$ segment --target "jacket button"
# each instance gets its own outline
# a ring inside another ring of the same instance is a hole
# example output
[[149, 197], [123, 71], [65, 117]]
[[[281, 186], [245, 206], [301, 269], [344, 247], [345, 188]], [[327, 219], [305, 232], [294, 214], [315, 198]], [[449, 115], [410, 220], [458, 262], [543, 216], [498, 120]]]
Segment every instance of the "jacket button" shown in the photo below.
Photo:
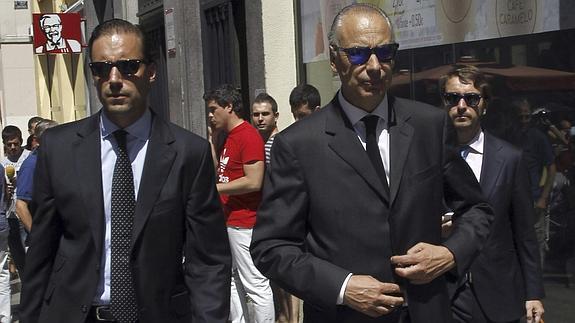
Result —
[[84, 313], [86, 313], [88, 311], [88, 307], [86, 305], [82, 305], [81, 307], [81, 311]]

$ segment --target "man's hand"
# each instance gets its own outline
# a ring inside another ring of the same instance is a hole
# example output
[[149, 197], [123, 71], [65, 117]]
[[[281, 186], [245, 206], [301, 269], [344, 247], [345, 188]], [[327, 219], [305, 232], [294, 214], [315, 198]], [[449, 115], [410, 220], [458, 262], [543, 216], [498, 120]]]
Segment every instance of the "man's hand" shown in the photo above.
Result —
[[541, 197], [537, 199], [535, 203], [535, 208], [542, 209], [546, 209], [547, 207], [547, 199], [543, 197]]
[[16, 181], [16, 179], [12, 179], [12, 181], [6, 181], [5, 190], [5, 200], [7, 201], [11, 200], [13, 195], [15, 191]]
[[399, 276], [407, 279], [414, 284], [425, 284], [430, 282], [437, 277], [441, 275], [455, 266], [454, 255], [445, 247], [420, 242], [408, 250], [406, 255], [391, 257], [391, 262], [396, 265], [395, 273]]
[[403, 304], [404, 300], [401, 296], [400, 288], [397, 284], [380, 282], [371, 276], [365, 275], [352, 275], [349, 280], [345, 290], [344, 299], [344, 304], [355, 310], [370, 316], [375, 317], [388, 314]]
[[525, 305], [526, 309], [526, 314], [527, 322], [530, 323], [540, 323], [544, 312], [544, 308], [542, 302], [539, 300], [528, 300], [530, 301], [526, 301]]

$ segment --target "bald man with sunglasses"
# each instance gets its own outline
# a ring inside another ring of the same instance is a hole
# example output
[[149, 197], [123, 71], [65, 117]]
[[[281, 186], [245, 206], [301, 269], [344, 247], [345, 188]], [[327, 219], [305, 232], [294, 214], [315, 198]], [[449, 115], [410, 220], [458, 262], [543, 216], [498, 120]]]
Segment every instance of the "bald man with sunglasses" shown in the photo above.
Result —
[[95, 322], [142, 323], [227, 322], [229, 312], [231, 259], [225, 223], [215, 183], [215, 174], [209, 142], [164, 120], [149, 108], [147, 96], [156, 76], [156, 68], [150, 57], [144, 34], [138, 27], [124, 20], [114, 19], [97, 26], [89, 42], [92, 76], [103, 109], [88, 118], [49, 129], [43, 135], [37, 163], [32, 204], [36, 205], [23, 283], [21, 307], [21, 322]]
[[[331, 68], [341, 79], [341, 89], [328, 105], [276, 135], [263, 187], [263, 200], [258, 212], [251, 248], [253, 257], [260, 271], [289, 292], [304, 299], [304, 322], [451, 322], [450, 302], [444, 275], [449, 270], [464, 271], [477, 254], [488, 235], [492, 212], [481, 196], [480, 188], [470, 170], [454, 149], [456, 143], [452, 126], [445, 114], [437, 108], [387, 95], [397, 48], [389, 18], [378, 8], [368, 4], [355, 4], [342, 9], [335, 18], [329, 35]], [[459, 222], [449, 240], [441, 242], [441, 220], [445, 201], [456, 212]]]

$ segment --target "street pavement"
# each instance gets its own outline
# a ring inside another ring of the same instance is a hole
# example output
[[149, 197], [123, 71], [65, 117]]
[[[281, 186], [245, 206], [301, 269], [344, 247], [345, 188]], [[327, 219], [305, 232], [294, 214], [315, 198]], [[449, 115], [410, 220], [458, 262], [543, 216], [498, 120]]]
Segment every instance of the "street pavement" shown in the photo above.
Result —
[[566, 277], [545, 277], [545, 286], [546, 298], [543, 300], [545, 309], [544, 318], [545, 323], [575, 323], [575, 285], [573, 284], [569, 285]]

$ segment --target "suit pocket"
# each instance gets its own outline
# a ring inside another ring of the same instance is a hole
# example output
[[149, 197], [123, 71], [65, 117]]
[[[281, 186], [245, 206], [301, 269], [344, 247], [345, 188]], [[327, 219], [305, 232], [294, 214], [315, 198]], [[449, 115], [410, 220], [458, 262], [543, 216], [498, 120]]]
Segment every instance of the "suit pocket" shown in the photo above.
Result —
[[187, 315], [191, 313], [191, 305], [188, 291], [186, 290], [172, 295], [170, 298], [170, 310], [179, 318]]

